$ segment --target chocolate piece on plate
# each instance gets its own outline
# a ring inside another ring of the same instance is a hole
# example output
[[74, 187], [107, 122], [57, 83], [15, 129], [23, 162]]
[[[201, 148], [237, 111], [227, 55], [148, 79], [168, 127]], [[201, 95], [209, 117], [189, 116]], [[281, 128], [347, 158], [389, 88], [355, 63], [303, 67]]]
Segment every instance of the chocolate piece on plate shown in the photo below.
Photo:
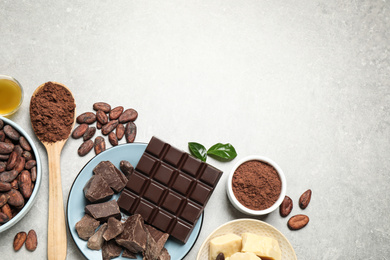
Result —
[[93, 235], [89, 238], [87, 243], [87, 247], [93, 250], [100, 250], [102, 247], [104, 241], [106, 241], [103, 238], [103, 233], [106, 231], [107, 227], [107, 223], [104, 223], [104, 224], [100, 226], [98, 230], [96, 231], [94, 235]]
[[136, 259], [137, 258], [136, 254], [131, 252], [127, 249], [125, 248], [122, 254], [122, 257], [133, 259]]
[[84, 215], [82, 219], [76, 223], [75, 227], [79, 237], [84, 240], [88, 240], [95, 232], [95, 230], [100, 224], [101, 223], [90, 216], [86, 214], [87, 215]]
[[125, 178], [129, 178], [130, 175], [134, 172], [134, 168], [131, 164], [131, 163], [125, 160], [122, 160], [120, 163], [120, 169], [124, 174], [127, 177]]
[[114, 217], [119, 220], [121, 219], [121, 214], [116, 200], [109, 200], [111, 201], [100, 203], [94, 204], [90, 204], [85, 207], [85, 212], [91, 216], [95, 219], [101, 222], [106, 222], [110, 217]]
[[171, 258], [166, 248], [163, 248], [159, 257], [158, 260], [170, 260]]
[[102, 256], [103, 260], [108, 260], [117, 257], [121, 254], [122, 250], [122, 248], [113, 240], [109, 240], [111, 241], [104, 241], [102, 248]]
[[115, 241], [120, 245], [126, 248], [133, 253], [137, 253], [145, 250], [146, 242], [146, 233], [144, 229], [144, 221], [140, 214], [134, 214], [126, 219], [124, 226], [124, 231], [120, 235], [115, 238]]
[[124, 228], [122, 222], [113, 217], [110, 217], [108, 220], [107, 224], [108, 224], [107, 230], [104, 232], [103, 237], [106, 241], [108, 241], [114, 238], [123, 232]]
[[161, 254], [162, 249], [164, 246], [169, 236], [169, 234], [160, 231], [149, 225], [145, 225], [145, 230], [147, 235], [147, 239], [146, 248], [143, 254], [146, 260], [147, 259], [158, 259], [158, 258]]
[[114, 193], [107, 183], [104, 178], [99, 175], [93, 175], [87, 183], [83, 189], [85, 197], [91, 202], [93, 203], [97, 202], [101, 202], [110, 199]]
[[142, 215], [146, 222], [163, 231], [171, 235], [183, 243], [187, 241], [197, 221], [204, 209], [223, 172], [212, 166], [193, 157], [187, 153], [176, 148], [162, 141], [153, 136], [139, 161], [133, 174], [131, 174], [125, 188], [122, 192], [118, 200], [118, 206], [128, 213], [133, 214], [137, 213]]
[[110, 161], [101, 161], [93, 170], [94, 174], [103, 177], [110, 187], [116, 192], [120, 192], [125, 186], [127, 182], [127, 178], [123, 175], [123, 173], [116, 168]]

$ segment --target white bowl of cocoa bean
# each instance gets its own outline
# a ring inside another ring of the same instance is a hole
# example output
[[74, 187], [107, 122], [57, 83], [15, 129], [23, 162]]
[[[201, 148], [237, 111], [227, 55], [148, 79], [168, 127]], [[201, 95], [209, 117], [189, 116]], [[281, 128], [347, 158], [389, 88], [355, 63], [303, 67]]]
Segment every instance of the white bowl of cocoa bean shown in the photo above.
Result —
[[0, 116], [0, 233], [10, 228], [23, 218], [31, 208], [37, 196], [41, 181], [41, 163], [38, 151], [31, 138], [21, 127], [9, 119]]
[[227, 194], [230, 201], [235, 208], [241, 212], [250, 215], [257, 216], [269, 214], [280, 206], [286, 194], [286, 178], [281, 168], [272, 160], [266, 157], [253, 155], [244, 158], [237, 162], [228, 176], [227, 185]]

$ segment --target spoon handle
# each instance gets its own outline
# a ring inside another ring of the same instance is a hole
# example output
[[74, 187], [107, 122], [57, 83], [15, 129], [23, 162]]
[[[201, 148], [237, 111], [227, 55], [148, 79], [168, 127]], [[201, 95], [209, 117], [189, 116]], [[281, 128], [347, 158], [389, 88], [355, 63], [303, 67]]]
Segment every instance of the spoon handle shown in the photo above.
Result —
[[64, 210], [62, 189], [61, 180], [60, 161], [60, 157], [62, 146], [55, 143], [47, 147], [48, 158], [49, 166], [49, 205], [48, 228], [48, 260], [63, 260], [66, 258], [67, 244], [67, 240], [65, 219]]

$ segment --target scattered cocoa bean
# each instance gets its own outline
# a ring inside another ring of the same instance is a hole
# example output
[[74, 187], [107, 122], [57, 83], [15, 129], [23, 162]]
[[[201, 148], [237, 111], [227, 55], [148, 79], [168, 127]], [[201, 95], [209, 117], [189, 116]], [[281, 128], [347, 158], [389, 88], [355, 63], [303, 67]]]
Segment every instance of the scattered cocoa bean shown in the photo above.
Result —
[[12, 186], [11, 187], [11, 183], [5, 182], [0, 182], [0, 192], [5, 192], [11, 190]]
[[133, 143], [135, 139], [136, 135], [136, 124], [135, 126], [134, 122], [128, 122], [125, 129], [125, 134], [126, 142], [129, 143]]
[[28, 233], [25, 243], [26, 249], [30, 251], [34, 251], [37, 247], [38, 243], [36, 232], [34, 230], [30, 230]]
[[90, 152], [94, 146], [94, 142], [92, 140], [88, 140], [84, 142], [83, 142], [78, 149], [78, 152], [79, 156], [84, 156]]
[[5, 204], [2, 208], [1, 206], [1, 211], [6, 215], [7, 215], [9, 219], [12, 219], [13, 217], [12, 211], [9, 205], [10, 204]]
[[14, 238], [13, 245], [14, 250], [16, 251], [20, 250], [23, 245], [25, 242], [27, 238], [27, 234], [24, 232], [20, 232], [16, 234]]
[[24, 206], [24, 200], [23, 196], [18, 190], [12, 189], [6, 193], [9, 195], [8, 204], [15, 207], [20, 207]]
[[32, 167], [36, 166], [36, 160], [30, 160], [26, 162], [25, 165], [25, 169], [29, 170], [33, 168]]
[[9, 170], [13, 169], [15, 167], [17, 159], [18, 159], [18, 155], [17, 152], [13, 151], [10, 155], [10, 156], [7, 162], [7, 168], [5, 169]]
[[20, 146], [25, 150], [27, 151], [31, 151], [32, 149], [30, 145], [24, 136], [20, 136], [19, 141]]
[[116, 134], [114, 132], [110, 132], [108, 136], [108, 139], [111, 145], [113, 146], [117, 146], [118, 144], [118, 140]]
[[13, 151], [14, 147], [14, 145], [11, 140], [11, 143], [5, 141], [10, 140], [6, 138], [4, 142], [0, 142], [0, 154], [9, 154]]
[[102, 124], [99, 122], [97, 122], [96, 125], [97, 129], [101, 129], [102, 128]]
[[299, 214], [290, 218], [288, 222], [288, 227], [292, 230], [298, 230], [304, 227], [308, 224], [309, 221], [309, 217], [305, 215]]
[[88, 129], [89, 128], [88, 124], [84, 123], [81, 124], [75, 128], [72, 134], [72, 138], [77, 139], [83, 136]]
[[19, 140], [20, 135], [18, 131], [14, 129], [11, 125], [5, 125], [3, 128], [5, 135], [12, 140], [17, 141]]
[[[26, 165], [25, 158], [21, 156], [19, 156], [17, 160], [16, 165], [15, 164], [14, 170], [18, 172], [19, 174], [25, 167], [25, 163]], [[32, 159], [31, 161], [33, 161]]]
[[125, 130], [125, 128], [123, 124], [119, 123], [116, 128], [116, 133], [118, 140], [121, 140], [123, 138]]
[[285, 197], [279, 208], [280, 215], [283, 217], [285, 217], [289, 215], [293, 208], [293, 202], [291, 198], [287, 196], [285, 196]]
[[108, 118], [106, 114], [106, 113], [101, 110], [98, 110], [96, 113], [96, 117], [98, 122], [99, 122], [103, 125], [107, 124], [108, 122]]
[[32, 193], [32, 182], [30, 172], [26, 170], [25, 170], [21, 172], [18, 177], [18, 181], [19, 189], [24, 198], [26, 199], [30, 198], [30, 197]]
[[119, 118], [119, 122], [122, 123], [126, 123], [130, 121], [134, 121], [136, 120], [138, 116], [138, 112], [136, 110], [132, 109], [128, 109], [124, 111]]
[[90, 139], [95, 135], [96, 131], [96, 127], [89, 127], [87, 131], [84, 133], [83, 137], [83, 141], [86, 141]]
[[32, 153], [28, 151], [23, 151], [22, 156], [23, 157], [24, 157], [26, 161], [28, 161], [34, 159]]
[[118, 120], [113, 120], [109, 122], [105, 125], [103, 125], [101, 130], [103, 135], [107, 135], [116, 128], [118, 124]]
[[95, 122], [96, 120], [96, 115], [92, 112], [86, 112], [80, 115], [76, 118], [76, 122], [80, 124], [86, 123], [87, 124], [91, 124]]
[[0, 181], [7, 182], [11, 182], [17, 177], [18, 173], [16, 170], [10, 170], [12, 171], [7, 171], [0, 173]]
[[299, 205], [301, 209], [304, 209], [309, 205], [311, 198], [312, 191], [309, 189], [303, 193], [300, 197], [299, 201]]
[[123, 106], [119, 106], [114, 108], [110, 111], [109, 116], [110, 120], [113, 120], [118, 119], [121, 115], [124, 109]]
[[0, 196], [0, 207], [2, 207], [8, 202], [9, 198], [10, 197], [8, 193], [1, 193]]
[[95, 138], [94, 146], [95, 154], [97, 155], [104, 151], [105, 151], [106, 147], [104, 138], [100, 136], [99, 136]]
[[37, 177], [37, 169], [35, 165], [30, 171], [31, 175], [31, 178], [32, 182], [35, 182]]
[[111, 109], [111, 107], [108, 103], [102, 102], [97, 102], [93, 104], [93, 109], [96, 111], [101, 110], [106, 113], [109, 113]]

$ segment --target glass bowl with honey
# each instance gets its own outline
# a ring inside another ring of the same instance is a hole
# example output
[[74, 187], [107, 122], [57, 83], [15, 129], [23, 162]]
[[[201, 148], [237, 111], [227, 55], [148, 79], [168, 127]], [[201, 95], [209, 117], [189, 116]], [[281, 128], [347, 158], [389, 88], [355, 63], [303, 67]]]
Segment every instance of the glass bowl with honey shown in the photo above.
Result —
[[4, 75], [0, 75], [0, 116], [9, 116], [13, 114], [18, 110], [22, 103], [23, 99], [23, 90], [21, 84], [17, 80], [12, 77]]

